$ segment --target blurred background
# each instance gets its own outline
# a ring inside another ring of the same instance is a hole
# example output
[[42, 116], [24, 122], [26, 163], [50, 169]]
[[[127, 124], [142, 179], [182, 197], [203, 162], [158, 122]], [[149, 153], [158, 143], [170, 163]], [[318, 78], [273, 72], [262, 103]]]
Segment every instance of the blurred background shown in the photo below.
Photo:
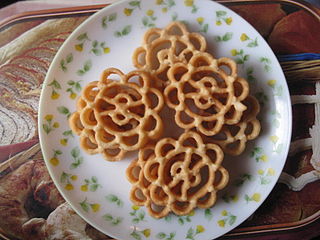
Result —
[[[56, 1], [53, 2], [57, 3], [58, 2], [88, 2], [88, 4], [94, 2], [105, 2], [102, 0], [99, 1], [95, 0], [64, 0], [60, 0]], [[4, 7], [13, 3], [18, 2], [15, 0], [11, 0], [7, 1], [1, 1], [0, 3], [0, 7]], [[320, 7], [320, 0], [303, 0], [309, 2], [319, 7]], [[43, 0], [28, 0], [30, 1], [34, 1], [51, 2], [51, 3], [54, 1]]]

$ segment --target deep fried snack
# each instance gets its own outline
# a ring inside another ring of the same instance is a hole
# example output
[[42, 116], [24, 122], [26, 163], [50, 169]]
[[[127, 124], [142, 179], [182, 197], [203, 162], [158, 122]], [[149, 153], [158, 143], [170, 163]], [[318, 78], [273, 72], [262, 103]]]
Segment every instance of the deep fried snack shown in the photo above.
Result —
[[140, 150], [138, 158], [130, 164], [126, 172], [128, 179], [132, 184], [130, 196], [132, 202], [137, 205], [142, 206], [146, 206], [150, 215], [156, 218], [161, 218], [172, 212], [178, 215], [188, 215], [195, 207], [204, 208], [208, 208], [214, 205], [216, 200], [217, 191], [225, 187], [229, 179], [229, 175], [226, 169], [221, 166], [224, 154], [218, 145], [210, 143], [206, 144], [198, 133], [190, 131], [181, 135], [177, 141], [171, 138], [162, 138], [154, 147], [150, 145]]
[[249, 92], [249, 85], [245, 79], [238, 77], [237, 72], [237, 65], [232, 59], [226, 58], [215, 59], [208, 53], [202, 53], [198, 52], [190, 60], [188, 64], [180, 63], [176, 63], [169, 69], [168, 73], [169, 83], [164, 92], [165, 101], [169, 107], [175, 110], [175, 120], [178, 126], [184, 129], [191, 129], [195, 127], [199, 132], [207, 136], [211, 136], [217, 134], [221, 129], [224, 124], [236, 124], [240, 121], [242, 114], [246, 107], [242, 102], [247, 96]]
[[246, 105], [247, 109], [245, 110], [239, 123], [233, 125], [229, 125], [225, 124], [222, 128], [220, 132], [216, 135], [209, 137], [205, 137], [205, 142], [209, 142], [217, 144], [221, 147], [224, 153], [234, 156], [240, 155], [245, 149], [247, 141], [255, 139], [259, 135], [261, 128], [260, 121], [256, 118], [260, 110], [260, 106], [258, 102], [255, 97], [249, 95], [243, 102]]
[[197, 52], [205, 52], [207, 45], [205, 38], [201, 34], [193, 32], [189, 32], [184, 24], [180, 22], [173, 22], [162, 29], [156, 28], [152, 28], [147, 31], [144, 36], [142, 46], [136, 49], [132, 57], [133, 63], [136, 68], [145, 70], [151, 73], [154, 79], [153, 84], [156, 88], [162, 89], [168, 84], [167, 71], [176, 62], [188, 63], [189, 59]]
[[[80, 117], [80, 114], [83, 110], [89, 103], [93, 104], [96, 96], [99, 91], [97, 87], [98, 81], [94, 81], [85, 86], [82, 92], [82, 94], [77, 101], [77, 106], [76, 110], [69, 118], [69, 123], [70, 127], [74, 133], [80, 136], [80, 147], [90, 154], [94, 154], [99, 153], [100, 150], [97, 143], [95, 139], [95, 132], [92, 128], [97, 125], [94, 114], [93, 115], [91, 111], [91, 114], [89, 118], [90, 122], [88, 121], [82, 121]], [[84, 124], [88, 127], [88, 122], [89, 122], [91, 126], [90, 128], [85, 128]], [[88, 115], [86, 115], [86, 119], [88, 120]]]
[[[121, 160], [126, 152], [136, 150], [144, 146], [150, 140], [158, 138], [161, 136], [163, 129], [163, 123], [158, 113], [163, 108], [163, 98], [160, 91], [150, 86], [148, 73], [139, 70], [133, 71], [125, 75], [120, 70], [113, 68], [109, 68], [104, 71], [99, 82], [92, 82], [85, 87], [77, 103], [77, 111], [70, 116], [69, 121], [71, 129], [80, 136], [80, 145], [88, 154], [102, 153], [106, 160], [113, 161]], [[115, 75], [121, 79], [119, 81], [113, 80], [111, 77]]]

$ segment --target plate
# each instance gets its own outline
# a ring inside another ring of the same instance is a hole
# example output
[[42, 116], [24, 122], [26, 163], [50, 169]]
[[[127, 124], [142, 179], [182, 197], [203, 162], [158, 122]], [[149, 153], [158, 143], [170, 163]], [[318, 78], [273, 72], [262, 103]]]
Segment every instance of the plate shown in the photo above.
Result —
[[[217, 3], [207, 0], [159, 0], [147, 1], [131, 0], [118, 2], [101, 10], [89, 18], [75, 30], [65, 42], [55, 57], [46, 76], [41, 97], [39, 117], [39, 131], [41, 147], [49, 172], [60, 192], [76, 211], [81, 216], [90, 224], [102, 232], [117, 239], [212, 239], [227, 233], [248, 218], [261, 204], [269, 194], [277, 181], [285, 162], [290, 142], [292, 118], [290, 98], [285, 78], [277, 59], [268, 45], [255, 29], [231, 10]], [[235, 60], [239, 67], [239, 75], [248, 79], [251, 93], [259, 100], [262, 110], [258, 117], [261, 121], [262, 129], [260, 136], [255, 140], [248, 143], [246, 150], [240, 157], [226, 157], [223, 164], [230, 174], [230, 181], [227, 187], [219, 193], [217, 203], [210, 209], [197, 209], [187, 216], [179, 216], [173, 215], [157, 220], [148, 215], [145, 208], [133, 205], [129, 199], [130, 185], [126, 178], [125, 171], [131, 160], [137, 156], [133, 155], [119, 162], [107, 162], [99, 155], [88, 155], [80, 148], [78, 136], [73, 135], [68, 125], [68, 118], [75, 109], [75, 104], [83, 86], [91, 81], [98, 80], [102, 71], [109, 67], [115, 67], [127, 72], [134, 69], [131, 59], [134, 49], [141, 45], [144, 32], [151, 27], [164, 27], [172, 21], [183, 21], [191, 32], [200, 32], [208, 42], [208, 51], [216, 57], [228, 57]]]

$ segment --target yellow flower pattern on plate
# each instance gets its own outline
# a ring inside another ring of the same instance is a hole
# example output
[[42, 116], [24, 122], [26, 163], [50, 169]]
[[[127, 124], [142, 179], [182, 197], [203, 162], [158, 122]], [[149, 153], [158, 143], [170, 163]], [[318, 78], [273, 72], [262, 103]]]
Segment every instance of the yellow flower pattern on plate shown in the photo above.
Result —
[[250, 196], [246, 194], [245, 195], [244, 197], [247, 203], [251, 202], [249, 201], [260, 202], [261, 198], [261, 194], [259, 193], [255, 193]]
[[48, 84], [48, 86], [52, 88], [51, 97], [52, 100], [55, 100], [59, 98], [60, 97], [60, 93], [59, 95], [58, 91], [61, 90], [61, 86], [59, 82], [55, 79], [53, 81]]
[[98, 203], [96, 203], [92, 202], [92, 203], [87, 200], [87, 198], [86, 198], [81, 202], [79, 204], [81, 207], [83, 211], [88, 212], [91, 210], [94, 213], [101, 211], [100, 210], [101, 205]]
[[53, 122], [54, 118], [53, 114], [48, 114], [44, 117], [45, 123], [42, 124], [42, 127], [45, 133], [48, 134], [55, 129], [60, 127], [60, 126], [59, 122], [55, 121], [54, 120]]
[[54, 150], [54, 153], [52, 158], [50, 158], [49, 162], [54, 166], [58, 166], [60, 162], [60, 159], [59, 161], [58, 156], [62, 154], [62, 151], [58, 150]]
[[227, 25], [231, 25], [233, 20], [232, 17], [228, 17], [228, 15], [226, 11], [216, 11], [216, 20], [215, 24], [218, 26], [221, 26], [224, 21]]
[[223, 218], [218, 220], [217, 222], [218, 226], [223, 227], [225, 227], [227, 225], [231, 226], [232, 225], [236, 222], [237, 217], [230, 212], [226, 211], [228, 210], [223, 210], [220, 214]]
[[74, 190], [74, 187], [73, 182], [77, 180], [79, 178], [76, 175], [69, 173], [63, 171], [60, 176], [60, 181], [63, 185], [64, 183], [64, 189], [66, 189], [68, 191]]
[[129, 3], [129, 7], [127, 7], [123, 9], [123, 13], [127, 16], [131, 16], [131, 14], [132, 14], [134, 10], [142, 8], [140, 7], [140, 3], [141, 5], [140, 0], [136, 0], [138, 1], [130, 1]]

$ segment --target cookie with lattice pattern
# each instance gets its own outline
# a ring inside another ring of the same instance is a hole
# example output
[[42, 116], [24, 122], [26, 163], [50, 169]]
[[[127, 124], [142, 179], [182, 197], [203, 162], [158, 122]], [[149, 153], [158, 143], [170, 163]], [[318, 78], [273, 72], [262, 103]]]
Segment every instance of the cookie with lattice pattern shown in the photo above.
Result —
[[204, 208], [209, 208], [215, 204], [218, 191], [224, 188], [228, 182], [229, 175], [226, 169], [221, 166], [224, 154], [218, 145], [210, 143], [204, 143], [201, 137], [197, 132], [189, 131], [182, 134], [178, 140], [170, 138], [164, 138], [157, 142], [154, 147], [150, 146], [141, 149], [137, 160], [131, 162], [126, 172], [128, 179], [132, 184], [130, 198], [135, 205], [146, 206], [150, 215], [156, 218], [161, 218], [172, 212], [178, 215], [188, 215], [195, 207]]
[[174, 64], [168, 71], [169, 84], [165, 87], [164, 94], [165, 100], [168, 106], [175, 110], [175, 121], [180, 128], [187, 129], [195, 128], [202, 134], [209, 136], [217, 134], [221, 129], [224, 124], [235, 124], [239, 122], [246, 107], [242, 102], [247, 96], [249, 92], [249, 85], [245, 79], [238, 77], [237, 72], [237, 65], [232, 59], [226, 58], [215, 59], [208, 53], [196, 53], [190, 60], [188, 64], [180, 63]]
[[122, 73], [119, 69], [113, 68], [109, 68], [103, 71], [100, 81], [88, 84], [84, 89], [81, 96], [77, 102], [77, 111], [70, 116], [69, 123], [71, 128], [76, 134], [80, 135], [80, 144], [82, 148], [90, 154], [101, 153], [108, 161], [117, 161], [123, 158], [126, 152], [137, 150], [142, 147], [150, 140], [159, 138], [163, 130], [163, 124], [158, 112], [163, 108], [163, 100], [162, 93], [157, 89], [150, 87], [150, 75], [146, 72], [138, 70], [132, 71], [127, 74]]
[[152, 28], [146, 31], [144, 35], [142, 45], [135, 50], [132, 57], [133, 64], [136, 68], [144, 70], [151, 73], [153, 77], [153, 85], [158, 88], [161, 89], [168, 84], [167, 71], [174, 63], [181, 62], [186, 64], [196, 52], [204, 52], [208, 46], [205, 39], [201, 34], [194, 32], [189, 32], [184, 24], [176, 21], [177, 22], [172, 22], [162, 29], [156, 28]]

